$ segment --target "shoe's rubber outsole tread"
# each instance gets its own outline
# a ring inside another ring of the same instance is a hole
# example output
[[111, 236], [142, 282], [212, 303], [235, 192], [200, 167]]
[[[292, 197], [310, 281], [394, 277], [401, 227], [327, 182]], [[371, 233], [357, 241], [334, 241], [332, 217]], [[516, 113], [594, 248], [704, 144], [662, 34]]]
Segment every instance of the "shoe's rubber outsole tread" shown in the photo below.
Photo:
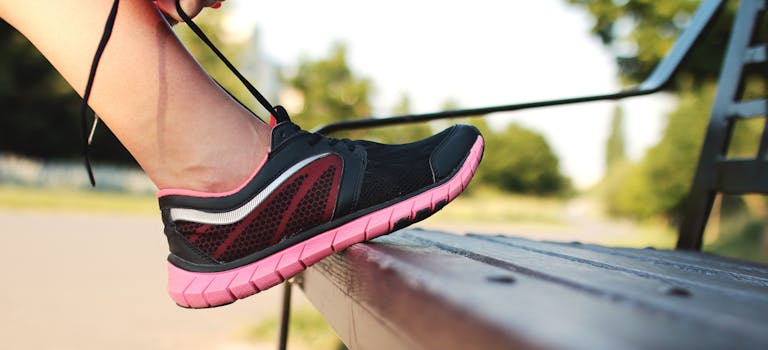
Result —
[[228, 304], [274, 286], [294, 276], [303, 270], [324, 258], [353, 244], [363, 242], [405, 227], [413, 223], [424, 219], [439, 210], [456, 197], [465, 189], [477, 168], [483, 153], [483, 139], [479, 136], [463, 166], [453, 177], [443, 184], [413, 197], [361, 217], [331, 230], [327, 231], [253, 263], [230, 270], [219, 272], [190, 272], [168, 263], [168, 290], [171, 297], [179, 306], [191, 308], [205, 308]]

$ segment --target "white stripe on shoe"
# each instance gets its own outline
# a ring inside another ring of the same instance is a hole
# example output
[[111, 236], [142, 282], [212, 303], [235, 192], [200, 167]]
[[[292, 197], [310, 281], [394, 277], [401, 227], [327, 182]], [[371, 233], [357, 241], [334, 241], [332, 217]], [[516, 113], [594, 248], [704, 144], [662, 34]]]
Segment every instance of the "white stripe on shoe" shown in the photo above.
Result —
[[288, 179], [297, 172], [314, 161], [329, 155], [332, 153], [323, 153], [305, 159], [297, 163], [283, 173], [252, 199], [242, 206], [231, 211], [211, 213], [199, 210], [183, 208], [171, 208], [170, 213], [171, 219], [175, 221], [179, 220], [207, 224], [223, 225], [230, 224], [240, 221], [253, 211], [257, 207], [274, 191]]

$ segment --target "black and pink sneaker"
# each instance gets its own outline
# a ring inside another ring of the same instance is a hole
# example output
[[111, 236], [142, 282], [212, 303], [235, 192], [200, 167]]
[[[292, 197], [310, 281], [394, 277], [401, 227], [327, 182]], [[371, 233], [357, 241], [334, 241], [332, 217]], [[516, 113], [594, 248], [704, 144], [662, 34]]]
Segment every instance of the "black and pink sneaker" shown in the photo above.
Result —
[[249, 180], [233, 191], [225, 193], [205, 193], [167, 189], [159, 191], [159, 202], [171, 253], [168, 258], [169, 292], [174, 301], [182, 307], [202, 308], [223, 305], [259, 292], [280, 283], [320, 260], [355, 243], [363, 242], [404, 227], [428, 217], [461, 193], [472, 177], [482, 157], [483, 140], [476, 127], [457, 125], [424, 140], [404, 145], [387, 145], [366, 141], [339, 140], [304, 131], [290, 121], [283, 109], [278, 106], [274, 118], [269, 154]]

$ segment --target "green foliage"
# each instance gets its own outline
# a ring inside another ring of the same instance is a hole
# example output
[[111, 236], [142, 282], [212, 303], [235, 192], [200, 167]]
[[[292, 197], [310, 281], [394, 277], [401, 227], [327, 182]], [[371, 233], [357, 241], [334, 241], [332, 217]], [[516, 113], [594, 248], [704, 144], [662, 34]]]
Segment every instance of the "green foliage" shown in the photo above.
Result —
[[[618, 1], [614, 0], [566, 0], [572, 4], [587, 9], [595, 20], [591, 31], [614, 50], [623, 78], [629, 82], [639, 82], [647, 77], [660, 59], [664, 57], [701, 1], [695, 0], [665, 1], [643, 0]], [[736, 3], [732, 1], [708, 34], [706, 40], [702, 40], [678, 73], [676, 83], [682, 80], [693, 81], [695, 85], [716, 80], [732, 22]]]
[[613, 187], [607, 189], [607, 203], [610, 211], [614, 214], [645, 218], [661, 215], [665, 215], [672, 219], [679, 217], [683, 201], [690, 187], [697, 162], [714, 93], [714, 87], [710, 85], [706, 89], [683, 92], [680, 95], [678, 108], [668, 116], [667, 126], [660, 142], [649, 150], [639, 164], [632, 166], [616, 174], [616, 178], [609, 181]]
[[625, 162], [626, 161], [625, 144], [623, 122], [623, 112], [620, 106], [617, 106], [614, 110], [611, 123], [610, 133], [606, 143], [606, 167], [608, 174], [617, 166]]
[[[289, 332], [292, 346], [303, 349], [319, 349], [334, 350], [347, 349], [339, 339], [320, 313], [313, 308], [309, 309], [297, 309], [292, 312], [290, 317]], [[244, 335], [247, 340], [258, 343], [272, 343], [278, 338], [279, 326], [277, 318], [271, 317], [257, 324], [247, 328]]]
[[[61, 158], [74, 158], [79, 156], [81, 148], [79, 111], [81, 99], [29, 41], [8, 24], [0, 19], [0, 100], [0, 152], [8, 152], [42, 159]], [[131, 162], [132, 158], [105, 126], [101, 125], [95, 137], [92, 155], [94, 159], [124, 162]]]
[[480, 181], [494, 186], [504, 191], [517, 193], [547, 195], [561, 194], [570, 190], [570, 182], [559, 172], [559, 160], [542, 135], [517, 124], [510, 124], [503, 132], [495, 133], [485, 129], [486, 149], [483, 165], [479, 168], [477, 176]]
[[21, 187], [0, 185], [0, 210], [32, 210], [36, 211], [104, 213], [139, 214], [157, 214], [157, 200], [153, 195], [98, 191], [86, 191], [71, 189], [44, 188], [40, 186], [28, 187]]
[[[649, 150], [638, 164], [627, 164], [610, 169], [604, 183], [604, 193], [608, 210], [613, 214], [638, 218], [663, 217], [675, 221], [680, 217], [684, 200], [690, 187], [709, 118], [719, 72], [733, 20], [737, 2], [729, 2], [707, 35], [697, 46], [676, 75], [673, 86], [679, 97], [677, 109], [667, 116], [667, 125], [659, 144]], [[694, 0], [672, 1], [632, 0], [628, 1], [605, 0], [567, 0], [571, 3], [588, 10], [596, 18], [591, 30], [613, 49], [624, 80], [628, 82], [637, 82], [645, 78], [668, 51], [701, 1]], [[762, 131], [762, 125], [749, 123], [736, 126], [729, 155], [754, 155], [756, 135]], [[766, 91], [761, 78], [746, 85], [746, 95], [764, 96]]]
[[[713, 209], [714, 215], [718, 215], [716, 230], [717, 239], [710, 242], [704, 242], [704, 250], [721, 255], [763, 262], [768, 262], [768, 241], [765, 240], [765, 236], [768, 231], [768, 223], [765, 219], [765, 209], [768, 204], [766, 198], [730, 195], [720, 195], [720, 205], [716, 202]], [[754, 204], [758, 204], [759, 209], [754, 208]], [[753, 203], [751, 211], [749, 202]]]
[[329, 57], [314, 61], [306, 59], [301, 60], [296, 74], [287, 79], [289, 85], [295, 89], [301, 94], [303, 101], [302, 109], [292, 117], [305, 129], [313, 129], [317, 127], [334, 121], [355, 119], [371, 115], [371, 109], [369, 98], [372, 89], [372, 85], [369, 79], [357, 77], [348, 65], [346, 55], [346, 49], [344, 45], [338, 43], [333, 46]]
[[[643, 219], [658, 216], [663, 216], [675, 223], [683, 215], [683, 204], [692, 183], [710, 114], [716, 87], [713, 83], [695, 88], [680, 89], [677, 109], [667, 116], [667, 123], [662, 137], [658, 144], [650, 148], [638, 164], [621, 166], [606, 179], [605, 198], [609, 212], [615, 215], [628, 216]], [[751, 120], [737, 123], [733, 131], [731, 144], [727, 152], [730, 157], [743, 156], [755, 157], [760, 135], [764, 124], [764, 120]]]
[[[42, 159], [77, 158], [81, 154], [80, 123], [79, 115], [81, 99], [29, 41], [4, 21], [0, 20], [0, 101], [0, 151]], [[239, 83], [200, 41], [192, 37], [192, 33], [181, 24], [176, 26], [180, 35], [189, 49], [222, 85], [240, 97], [245, 95]], [[97, 160], [135, 165], [133, 158], [102, 122], [97, 129], [91, 153], [92, 157]], [[195, 20], [211, 37], [214, 42], [221, 44], [215, 33], [222, 31], [222, 11], [206, 11]], [[232, 58], [238, 57], [243, 47], [231, 43], [227, 43], [220, 46], [226, 55]]]
[[[484, 138], [485, 144], [484, 158], [473, 180], [473, 185], [468, 188], [470, 195], [488, 188], [507, 193], [526, 194], [538, 196], [544, 196], [569, 195], [574, 190], [570, 179], [562, 175], [559, 168], [559, 160], [542, 134], [526, 128], [516, 123], [509, 124], [506, 129], [499, 131], [494, 129], [489, 126], [486, 119], [480, 116], [451, 119], [450, 124], [460, 123], [472, 125], [478, 128]], [[459, 109], [460, 107], [456, 101], [449, 99], [443, 103], [443, 110]]]

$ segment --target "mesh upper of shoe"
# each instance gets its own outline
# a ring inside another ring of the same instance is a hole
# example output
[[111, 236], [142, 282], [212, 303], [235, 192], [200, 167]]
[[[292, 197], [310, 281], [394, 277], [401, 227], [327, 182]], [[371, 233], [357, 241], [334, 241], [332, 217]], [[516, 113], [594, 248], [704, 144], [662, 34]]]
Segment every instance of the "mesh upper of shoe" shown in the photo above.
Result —
[[442, 133], [430, 138], [412, 143], [400, 145], [388, 145], [367, 141], [358, 141], [359, 145], [365, 147], [368, 157], [360, 196], [356, 210], [368, 208], [417, 191], [435, 182], [429, 163], [429, 158], [432, 152], [442, 139]]

